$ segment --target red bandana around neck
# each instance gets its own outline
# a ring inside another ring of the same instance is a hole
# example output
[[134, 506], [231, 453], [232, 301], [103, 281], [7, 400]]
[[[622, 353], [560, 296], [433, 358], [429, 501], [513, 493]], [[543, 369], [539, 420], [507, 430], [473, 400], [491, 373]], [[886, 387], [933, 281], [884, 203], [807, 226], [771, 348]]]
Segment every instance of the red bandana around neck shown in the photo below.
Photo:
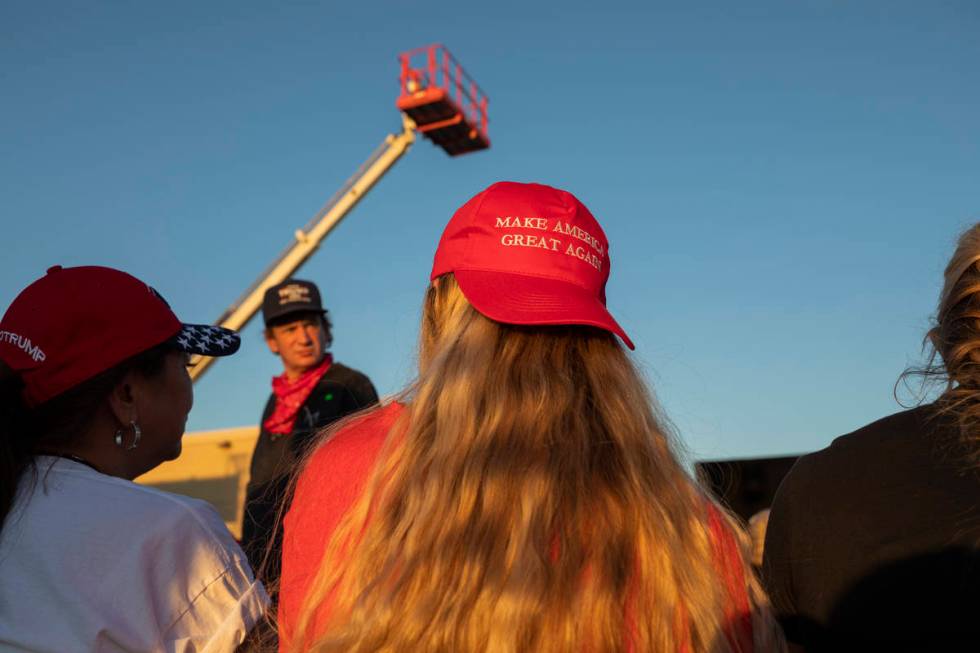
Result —
[[275, 407], [271, 415], [263, 424], [265, 430], [273, 434], [284, 435], [291, 433], [300, 408], [304, 403], [316, 385], [328, 370], [332, 363], [332, 355], [327, 353], [323, 360], [318, 366], [308, 370], [295, 380], [289, 380], [286, 373], [272, 378], [272, 387], [276, 400]]

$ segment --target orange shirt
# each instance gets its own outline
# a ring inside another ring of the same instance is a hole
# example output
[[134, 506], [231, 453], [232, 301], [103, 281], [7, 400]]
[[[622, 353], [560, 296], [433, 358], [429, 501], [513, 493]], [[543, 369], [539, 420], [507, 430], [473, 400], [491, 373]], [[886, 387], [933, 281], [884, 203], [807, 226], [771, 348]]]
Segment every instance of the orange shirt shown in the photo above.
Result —
[[404, 409], [402, 404], [390, 403], [360, 417], [337, 433], [315, 452], [298, 480], [291, 506], [284, 520], [283, 547], [278, 616], [281, 652], [287, 651], [291, 633], [299, 616], [302, 601], [319, 568], [324, 553], [341, 519], [354, 504], [364, 490], [387, 435]]
[[[364, 490], [388, 433], [405, 409], [401, 404], [391, 403], [363, 416], [336, 434], [315, 452], [299, 478], [291, 507], [285, 519], [281, 584], [279, 600], [280, 653], [288, 651], [291, 636], [299, 615], [302, 601], [319, 568], [325, 550], [341, 519], [354, 504]], [[740, 650], [751, 651], [752, 633], [749, 602], [737, 542], [717, 510], [709, 505], [709, 525], [716, 547], [716, 566], [732, 598], [725, 622], [731, 625], [729, 639], [740, 644]], [[322, 606], [317, 621], [322, 623], [329, 606]]]

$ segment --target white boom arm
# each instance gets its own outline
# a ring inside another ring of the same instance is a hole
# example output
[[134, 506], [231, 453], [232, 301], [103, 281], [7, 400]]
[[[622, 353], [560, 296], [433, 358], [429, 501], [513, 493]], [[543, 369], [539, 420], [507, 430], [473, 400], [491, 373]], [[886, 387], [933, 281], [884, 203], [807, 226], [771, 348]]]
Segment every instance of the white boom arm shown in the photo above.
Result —
[[[237, 331], [241, 330], [260, 308], [266, 289], [290, 277], [315, 251], [330, 232], [407, 151], [415, 140], [415, 123], [403, 114], [403, 129], [401, 133], [388, 135], [385, 140], [345, 184], [323, 207], [304, 228], [296, 231], [295, 239], [236, 302], [219, 318], [217, 325]], [[197, 381], [214, 361], [213, 357], [198, 356], [189, 370], [191, 378]]]

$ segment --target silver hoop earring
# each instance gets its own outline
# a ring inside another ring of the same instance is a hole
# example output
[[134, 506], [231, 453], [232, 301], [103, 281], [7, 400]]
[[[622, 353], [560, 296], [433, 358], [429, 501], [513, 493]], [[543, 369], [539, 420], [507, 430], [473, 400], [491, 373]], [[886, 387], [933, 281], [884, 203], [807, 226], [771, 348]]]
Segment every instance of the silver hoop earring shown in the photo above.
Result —
[[131, 421], [131, 425], [133, 429], [134, 435], [133, 439], [132, 444], [127, 447], [127, 450], [131, 450], [136, 449], [138, 445], [141, 437], [141, 430], [139, 426], [135, 421]]
[[124, 429], [121, 428], [116, 430], [114, 434], [114, 441], [115, 445], [122, 448], [123, 446], [127, 451], [137, 448], [141, 437], [141, 430], [139, 426], [134, 420], [129, 423], [133, 430], [134, 435], [132, 443], [129, 445], [124, 447], [123, 442]]

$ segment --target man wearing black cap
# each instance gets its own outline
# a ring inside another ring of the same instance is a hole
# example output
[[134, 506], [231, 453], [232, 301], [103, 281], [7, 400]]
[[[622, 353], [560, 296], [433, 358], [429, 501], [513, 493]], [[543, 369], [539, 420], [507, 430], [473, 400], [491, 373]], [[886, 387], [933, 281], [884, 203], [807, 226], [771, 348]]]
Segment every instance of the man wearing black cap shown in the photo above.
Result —
[[288, 482], [289, 473], [294, 469], [317, 430], [347, 415], [376, 403], [378, 398], [375, 388], [365, 375], [334, 361], [328, 350], [332, 342], [331, 326], [315, 283], [291, 279], [267, 289], [263, 303], [264, 333], [269, 350], [280, 357], [285, 371], [272, 380], [273, 391], [263, 411], [260, 434], [253, 454], [244, 512], [242, 545], [254, 569], [267, 581], [278, 579], [282, 530], [278, 528], [273, 542], [272, 534]]

